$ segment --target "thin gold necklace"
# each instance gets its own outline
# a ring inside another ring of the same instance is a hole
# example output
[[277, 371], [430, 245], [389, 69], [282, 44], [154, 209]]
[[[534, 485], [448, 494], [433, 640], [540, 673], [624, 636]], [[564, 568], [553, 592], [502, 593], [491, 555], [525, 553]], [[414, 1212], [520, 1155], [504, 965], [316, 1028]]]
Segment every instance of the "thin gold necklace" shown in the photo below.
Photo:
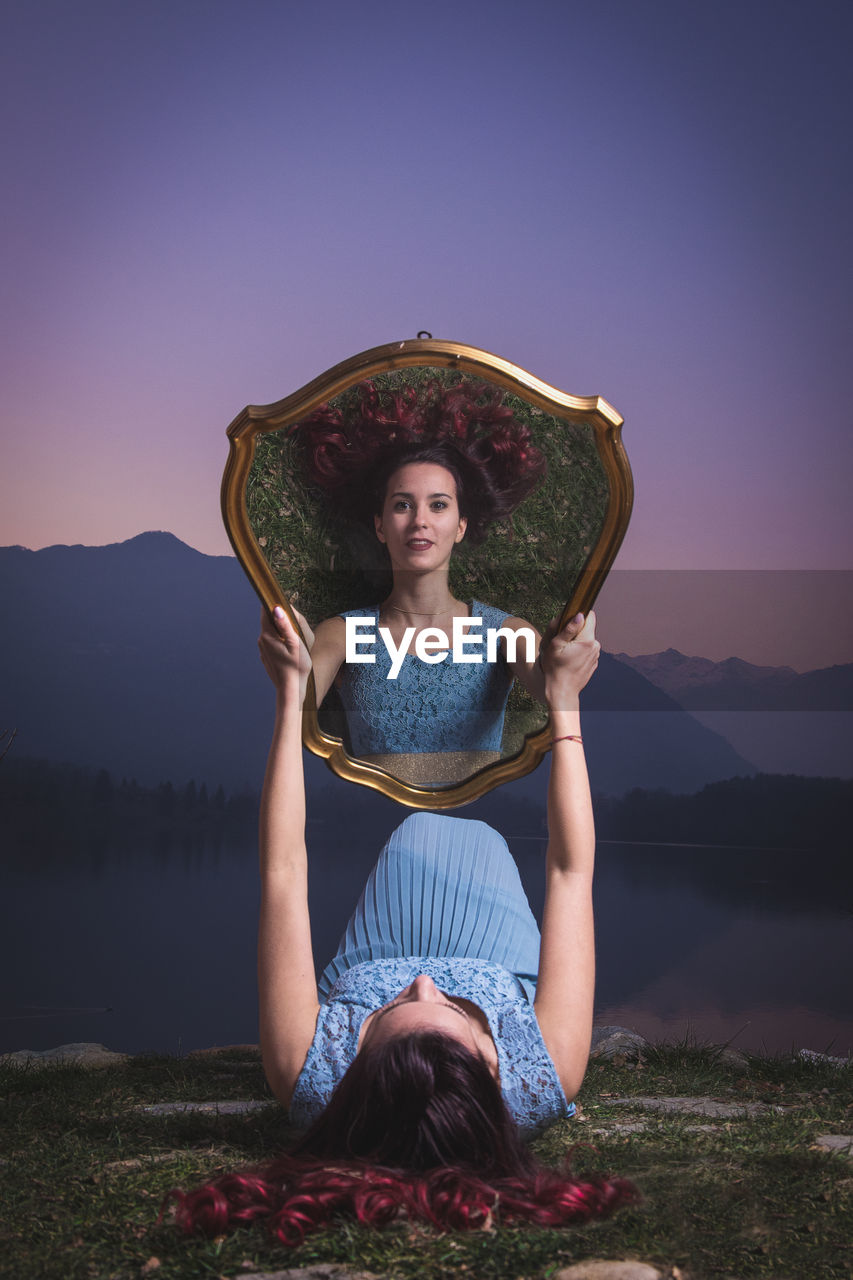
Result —
[[388, 608], [394, 611], [402, 613], [410, 617], [422, 617], [433, 618], [446, 616], [450, 616], [451, 611], [446, 611], [436, 614], [431, 612], [425, 613], [416, 612], [396, 606], [391, 605], [387, 605]]

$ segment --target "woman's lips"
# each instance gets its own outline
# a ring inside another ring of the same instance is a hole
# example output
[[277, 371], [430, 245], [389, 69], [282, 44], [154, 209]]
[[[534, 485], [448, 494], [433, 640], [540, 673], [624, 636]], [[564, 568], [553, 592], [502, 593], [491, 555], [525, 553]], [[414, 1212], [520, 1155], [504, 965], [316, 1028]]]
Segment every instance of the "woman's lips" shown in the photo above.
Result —
[[429, 549], [433, 544], [430, 540], [422, 539], [411, 539], [407, 541], [407, 546], [414, 550], [422, 550]]

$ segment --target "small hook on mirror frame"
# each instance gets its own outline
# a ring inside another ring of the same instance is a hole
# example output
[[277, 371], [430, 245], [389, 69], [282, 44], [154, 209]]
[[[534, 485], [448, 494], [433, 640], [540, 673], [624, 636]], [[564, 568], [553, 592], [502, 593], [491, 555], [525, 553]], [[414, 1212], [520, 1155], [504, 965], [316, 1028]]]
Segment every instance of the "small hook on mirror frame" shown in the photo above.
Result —
[[417, 340], [431, 340], [433, 336], [431, 332], [424, 330], [422, 330], [417, 333]]

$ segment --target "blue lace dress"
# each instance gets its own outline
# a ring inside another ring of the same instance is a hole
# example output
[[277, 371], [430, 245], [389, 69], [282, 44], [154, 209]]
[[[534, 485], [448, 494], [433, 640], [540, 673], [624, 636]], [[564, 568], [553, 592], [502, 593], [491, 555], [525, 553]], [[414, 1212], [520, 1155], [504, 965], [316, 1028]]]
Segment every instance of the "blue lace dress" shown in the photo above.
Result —
[[377, 639], [374, 663], [343, 663], [337, 688], [346, 714], [352, 753], [359, 757], [393, 754], [500, 750], [506, 704], [513, 677], [503, 658], [491, 663], [485, 660], [485, 630], [500, 627], [510, 613], [474, 600], [469, 603], [470, 617], [483, 619], [479, 634], [483, 639], [482, 648], [468, 647], [468, 653], [483, 653], [483, 662], [453, 662], [449, 657], [440, 663], [428, 664], [413, 654], [406, 655], [397, 678], [388, 679], [392, 660], [387, 648], [378, 636], [379, 610], [354, 610], [340, 615], [372, 621]]
[[539, 933], [506, 842], [486, 823], [419, 812], [407, 818], [392, 834], [370, 875], [335, 956], [319, 980], [321, 1004], [315, 1035], [291, 1102], [290, 1120], [304, 1128], [319, 1115], [356, 1054], [361, 1026], [366, 1016], [390, 1001], [419, 974], [427, 973], [446, 994], [470, 999], [484, 1011], [497, 1051], [501, 1088], [509, 1110], [525, 1135], [532, 1135], [556, 1119], [573, 1114], [540, 1033], [533, 1006], [539, 954]]

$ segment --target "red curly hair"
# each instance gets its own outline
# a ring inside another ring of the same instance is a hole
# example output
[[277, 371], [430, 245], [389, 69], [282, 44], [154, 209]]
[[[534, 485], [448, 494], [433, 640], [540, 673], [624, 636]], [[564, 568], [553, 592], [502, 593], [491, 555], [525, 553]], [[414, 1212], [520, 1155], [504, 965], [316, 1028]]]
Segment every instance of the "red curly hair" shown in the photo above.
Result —
[[372, 380], [365, 380], [355, 389], [356, 407], [346, 411], [327, 403], [319, 406], [310, 416], [290, 428], [290, 435], [300, 449], [305, 478], [351, 518], [372, 525], [372, 515], [381, 510], [389, 478], [401, 466], [414, 461], [436, 462], [449, 468], [456, 480], [460, 511], [468, 520], [467, 537], [473, 542], [481, 541], [490, 523], [507, 517], [539, 485], [546, 471], [546, 460], [534, 443], [528, 426], [514, 417], [499, 388], [469, 380], [450, 385], [431, 379], [417, 387], [382, 392]]
[[539, 1164], [525, 1145], [484, 1060], [450, 1037], [431, 1031], [398, 1037], [358, 1054], [321, 1115], [292, 1150], [263, 1168], [227, 1174], [192, 1192], [173, 1191], [178, 1226], [186, 1233], [199, 1232], [214, 1236], [238, 1226], [261, 1222], [285, 1245], [298, 1246], [307, 1235], [343, 1215], [377, 1228], [401, 1216], [442, 1229], [469, 1230], [500, 1224], [527, 1222], [550, 1228], [601, 1218], [640, 1198], [636, 1187], [625, 1179], [594, 1176], [579, 1180], [567, 1166], [552, 1171]]

